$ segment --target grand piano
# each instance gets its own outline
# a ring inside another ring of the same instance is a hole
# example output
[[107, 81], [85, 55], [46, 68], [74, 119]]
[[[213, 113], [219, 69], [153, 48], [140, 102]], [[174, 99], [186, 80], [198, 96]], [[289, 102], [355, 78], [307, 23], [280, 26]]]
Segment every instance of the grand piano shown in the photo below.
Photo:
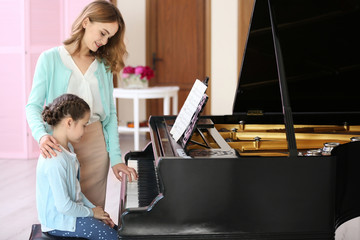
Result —
[[122, 181], [119, 212], [119, 239], [334, 239], [336, 229], [343, 223], [360, 215], [360, 105], [358, 83], [360, 79], [360, 40], [358, 32], [360, 24], [360, 0], [257, 0], [254, 5], [249, 31], [235, 98], [232, 115], [216, 116], [200, 116], [193, 130], [190, 140], [184, 145], [174, 139], [170, 133], [177, 116], [152, 116], [149, 121], [151, 141], [143, 151], [128, 152], [125, 157], [127, 163], [136, 165], [140, 177], [137, 182]]

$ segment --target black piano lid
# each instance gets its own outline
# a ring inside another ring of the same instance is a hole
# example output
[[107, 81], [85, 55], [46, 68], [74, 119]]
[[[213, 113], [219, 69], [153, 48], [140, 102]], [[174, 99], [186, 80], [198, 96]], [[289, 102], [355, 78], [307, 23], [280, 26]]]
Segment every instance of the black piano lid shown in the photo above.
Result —
[[[360, 90], [357, 86], [360, 81], [360, 0], [269, 0], [273, 10], [282, 54], [290, 104], [295, 124], [300, 123], [317, 124], [316, 119], [325, 124], [341, 124], [345, 122], [352, 124], [360, 124]], [[250, 112], [260, 111], [265, 115], [282, 115], [282, 105], [280, 93], [277, 67], [268, 4], [268, 0], [257, 0], [254, 5], [250, 28], [233, 108], [233, 115], [246, 115]]]

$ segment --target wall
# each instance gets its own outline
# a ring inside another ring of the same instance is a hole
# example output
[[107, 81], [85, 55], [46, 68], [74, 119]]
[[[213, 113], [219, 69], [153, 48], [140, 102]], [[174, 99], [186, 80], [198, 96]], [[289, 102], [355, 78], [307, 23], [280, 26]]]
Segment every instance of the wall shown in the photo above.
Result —
[[0, 157], [19, 158], [27, 157], [27, 140], [26, 136], [27, 128], [25, 121], [24, 104], [26, 96], [25, 91], [25, 34], [24, 30], [25, 20], [24, 22], [25, 3], [20, 0], [0, 0], [0, 27], [2, 32], [0, 39], [0, 82], [1, 86], [0, 91]]
[[212, 0], [211, 3], [211, 81], [211, 115], [219, 115], [232, 114], [232, 110], [235, 92], [237, 86], [238, 72], [237, 43], [238, 45], [237, 34], [238, 34], [237, 27], [238, 18], [237, 14], [238, 6], [238, 0]]
[[[125, 38], [128, 53], [129, 53], [128, 57], [126, 61], [126, 65], [137, 66], [146, 64], [146, 0], [117, 0], [117, 5], [124, 19], [126, 26], [126, 31]], [[118, 100], [118, 107], [119, 125], [125, 125], [129, 121], [133, 121], [133, 104], [132, 100]], [[147, 120], [146, 117], [145, 100], [140, 100], [140, 121]], [[120, 87], [122, 83], [121, 80], [119, 80]]]

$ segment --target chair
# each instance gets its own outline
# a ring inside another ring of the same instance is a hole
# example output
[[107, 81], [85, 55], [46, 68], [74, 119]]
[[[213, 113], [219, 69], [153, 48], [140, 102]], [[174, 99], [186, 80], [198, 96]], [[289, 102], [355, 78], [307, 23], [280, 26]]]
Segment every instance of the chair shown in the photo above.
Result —
[[79, 240], [85, 239], [83, 238], [63, 237], [58, 237], [52, 236], [46, 233], [43, 233], [41, 230], [41, 225], [39, 224], [33, 224], [32, 227], [30, 236], [29, 240], [70, 240], [74, 239]]

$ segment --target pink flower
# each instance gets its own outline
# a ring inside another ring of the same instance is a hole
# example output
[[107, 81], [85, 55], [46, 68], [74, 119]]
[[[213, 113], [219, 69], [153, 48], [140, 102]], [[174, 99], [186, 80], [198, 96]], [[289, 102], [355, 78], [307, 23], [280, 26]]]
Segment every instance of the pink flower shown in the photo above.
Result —
[[128, 78], [130, 74], [134, 74], [135, 72], [135, 68], [131, 67], [132, 66], [128, 66], [123, 69], [122, 77], [124, 78]]
[[129, 74], [134, 74], [141, 75], [140, 78], [141, 79], [145, 79], [149, 80], [154, 77], [154, 72], [150, 67], [146, 66], [140, 66], [134, 67], [128, 66], [124, 68], [122, 76], [125, 78], [129, 77]]
[[130, 66], [128, 66], [123, 69], [123, 73], [134, 74], [135, 72], [135, 68]]
[[144, 67], [142, 66], [139, 66], [135, 67], [135, 71], [134, 69], [135, 73], [136, 74], [142, 74], [144, 69]]
[[141, 78], [144, 79], [142, 78], [147, 78], [145, 79], [149, 80], [154, 77], [154, 73], [152, 69], [150, 67], [146, 66], [142, 68]]

